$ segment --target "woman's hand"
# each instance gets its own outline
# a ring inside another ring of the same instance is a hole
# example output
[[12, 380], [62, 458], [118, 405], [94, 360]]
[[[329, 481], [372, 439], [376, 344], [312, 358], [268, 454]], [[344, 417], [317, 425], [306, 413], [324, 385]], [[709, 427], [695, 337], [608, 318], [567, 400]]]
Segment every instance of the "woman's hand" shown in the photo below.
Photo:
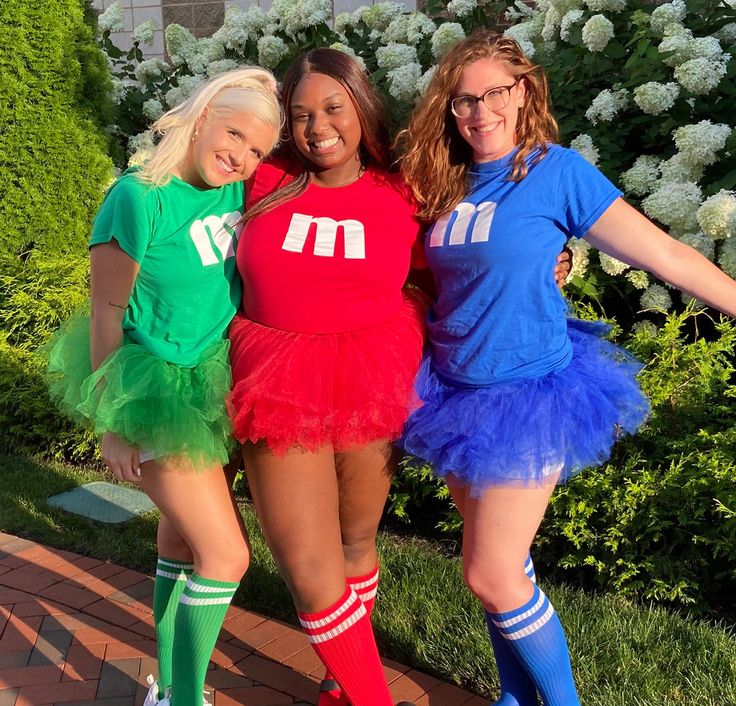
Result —
[[113, 433], [108, 432], [102, 435], [102, 457], [105, 464], [119, 481], [140, 482], [141, 476], [139, 457], [139, 451], [137, 447], [128, 445]]
[[572, 268], [572, 251], [566, 245], [557, 258], [557, 263], [554, 269], [554, 275], [557, 286], [562, 289], [567, 280]]

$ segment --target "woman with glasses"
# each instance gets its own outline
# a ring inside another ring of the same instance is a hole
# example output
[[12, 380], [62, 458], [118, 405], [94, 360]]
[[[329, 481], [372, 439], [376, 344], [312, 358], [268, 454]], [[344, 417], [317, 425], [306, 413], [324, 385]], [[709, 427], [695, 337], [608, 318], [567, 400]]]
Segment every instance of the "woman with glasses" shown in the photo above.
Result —
[[404, 449], [431, 462], [447, 483], [464, 520], [463, 561], [466, 584], [485, 607], [488, 628], [498, 666], [502, 691], [497, 706], [534, 706], [540, 696], [545, 706], [578, 706], [565, 636], [554, 608], [536, 584], [528, 553], [554, 487], [585, 468], [605, 462], [617, 437], [635, 431], [646, 417], [648, 404], [635, 379], [640, 366], [628, 353], [602, 339], [605, 329], [601, 324], [566, 319], [567, 307], [550, 274], [550, 265], [568, 237], [583, 237], [600, 250], [650, 272], [730, 315], [736, 314], [736, 283], [698, 253], [670, 237], [621, 199], [621, 192], [581, 156], [556, 144], [558, 130], [550, 111], [546, 79], [540, 67], [531, 64], [513, 39], [483, 29], [460, 42], [445, 55], [404, 134], [403, 173], [421, 205], [420, 215], [435, 221], [425, 238], [425, 253], [439, 291], [430, 313], [428, 329], [431, 354], [419, 372], [416, 387], [423, 406], [411, 415], [404, 430]]

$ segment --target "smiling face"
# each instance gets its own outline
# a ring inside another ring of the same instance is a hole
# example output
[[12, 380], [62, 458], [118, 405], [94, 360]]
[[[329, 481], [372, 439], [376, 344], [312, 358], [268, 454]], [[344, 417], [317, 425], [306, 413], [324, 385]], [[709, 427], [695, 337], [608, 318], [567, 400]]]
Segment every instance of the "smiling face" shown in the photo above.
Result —
[[325, 74], [311, 73], [304, 76], [295, 87], [291, 96], [290, 104], [287, 108], [290, 117], [291, 133], [296, 149], [312, 166], [314, 179], [335, 184], [349, 183], [359, 176], [361, 168], [359, 149], [362, 135], [359, 117], [348, 91], [340, 82]]
[[[520, 108], [523, 104], [526, 94], [525, 83], [522, 78], [510, 91], [508, 104], [503, 108], [491, 111], [483, 101], [478, 102], [470, 116], [465, 118], [454, 117], [459, 133], [472, 149], [474, 161], [480, 163], [499, 159], [511, 152], [516, 145], [516, 128]], [[484, 58], [471, 63], [463, 70], [459, 81], [453, 93], [453, 98], [461, 95], [480, 96], [490, 89], [513, 84], [517, 80], [504, 62], [490, 58]]]
[[249, 178], [263, 158], [268, 155], [277, 138], [276, 130], [253, 115], [246, 113], [236, 113], [223, 117], [209, 117], [205, 114], [199, 122], [197, 133], [190, 146], [187, 156], [176, 172], [181, 179], [199, 188], [214, 188]]

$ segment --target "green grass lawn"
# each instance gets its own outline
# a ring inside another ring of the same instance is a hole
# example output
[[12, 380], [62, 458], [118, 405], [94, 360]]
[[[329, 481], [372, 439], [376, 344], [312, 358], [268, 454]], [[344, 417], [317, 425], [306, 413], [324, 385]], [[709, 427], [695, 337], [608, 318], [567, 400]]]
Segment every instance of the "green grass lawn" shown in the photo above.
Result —
[[[736, 706], [736, 636], [724, 627], [675, 615], [660, 608], [641, 606], [610, 596], [593, 596], [571, 587], [546, 584], [541, 576], [543, 587], [555, 604], [566, 628], [583, 706]], [[382, 581], [373, 619], [384, 654], [489, 697], [496, 693], [497, 683], [481, 609], [463, 587], [460, 562], [432, 542], [382, 533], [379, 540], [382, 565]], [[89, 521], [48, 506], [45, 498], [86, 482], [103, 478], [97, 471], [0, 455], [0, 530], [80, 553], [111, 560], [151, 574], [155, 565], [155, 516], [151, 514], [120, 525], [106, 525]], [[251, 537], [255, 558], [235, 600], [239, 605], [294, 623], [291, 602], [265, 546], [251, 507], [243, 502], [243, 512]]]

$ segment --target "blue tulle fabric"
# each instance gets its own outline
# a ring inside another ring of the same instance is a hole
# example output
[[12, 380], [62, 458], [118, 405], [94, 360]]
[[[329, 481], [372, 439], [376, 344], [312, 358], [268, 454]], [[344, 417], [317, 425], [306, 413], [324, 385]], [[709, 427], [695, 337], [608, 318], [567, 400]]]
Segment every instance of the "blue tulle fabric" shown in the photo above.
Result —
[[604, 323], [568, 319], [568, 331], [573, 347], [573, 358], [566, 368], [541, 377], [477, 388], [455, 386], [440, 378], [432, 368], [430, 358], [424, 360], [414, 385], [422, 405], [407, 421], [401, 443], [406, 452], [431, 462], [438, 476], [452, 475], [461, 483], [470, 486], [475, 497], [492, 485], [539, 485], [561, 470], [557, 483], [563, 483], [584, 468], [601, 464], [609, 458], [612, 446], [624, 433], [634, 433], [645, 420], [650, 406], [635, 378], [642, 364], [626, 351], [603, 338], [610, 328]]

